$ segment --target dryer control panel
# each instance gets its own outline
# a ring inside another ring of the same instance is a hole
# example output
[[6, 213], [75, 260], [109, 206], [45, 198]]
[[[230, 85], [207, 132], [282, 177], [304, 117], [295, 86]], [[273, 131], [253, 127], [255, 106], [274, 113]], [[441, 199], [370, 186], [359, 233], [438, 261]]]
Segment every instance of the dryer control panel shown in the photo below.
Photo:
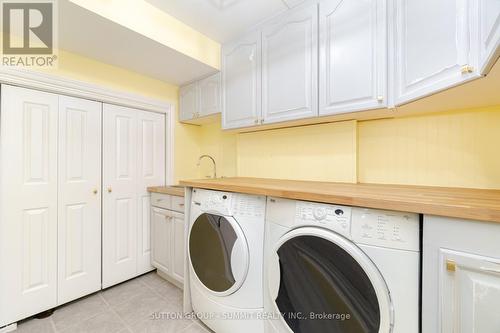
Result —
[[296, 206], [295, 219], [295, 223], [297, 226], [302, 225], [317, 225], [334, 231], [348, 237], [350, 233], [351, 223], [351, 213], [352, 209], [351, 207], [309, 202], [297, 201]]
[[351, 235], [353, 240], [357, 243], [384, 247], [405, 250], [419, 251], [419, 238], [420, 226], [418, 214], [363, 208], [353, 208], [352, 217]]

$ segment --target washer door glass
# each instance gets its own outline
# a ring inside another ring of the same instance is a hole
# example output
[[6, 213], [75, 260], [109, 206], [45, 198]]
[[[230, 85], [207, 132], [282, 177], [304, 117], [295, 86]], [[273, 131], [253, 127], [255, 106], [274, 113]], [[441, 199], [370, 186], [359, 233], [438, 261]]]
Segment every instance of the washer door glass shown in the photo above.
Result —
[[279, 258], [280, 278], [279, 290], [275, 302], [289, 328], [295, 333], [322, 332], [365, 333], [374, 333], [379, 332], [380, 324], [380, 312], [378, 299], [372, 283], [362, 267], [353, 257], [341, 247], [326, 239], [309, 235], [290, 238], [278, 248], [277, 253]]
[[241, 229], [234, 219], [228, 218], [218, 215], [203, 213], [196, 219], [191, 228], [189, 236], [189, 254], [192, 267], [199, 281], [208, 289], [216, 293], [221, 293], [228, 294], [237, 290], [244, 280], [248, 267], [248, 248]]

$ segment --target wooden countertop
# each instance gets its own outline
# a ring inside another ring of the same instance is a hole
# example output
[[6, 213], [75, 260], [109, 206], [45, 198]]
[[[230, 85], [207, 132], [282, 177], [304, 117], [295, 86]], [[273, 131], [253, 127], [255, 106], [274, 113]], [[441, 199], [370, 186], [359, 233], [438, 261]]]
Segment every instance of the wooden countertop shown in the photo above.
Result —
[[189, 180], [181, 181], [180, 184], [184, 186], [225, 191], [280, 197], [294, 199], [391, 210], [452, 217], [485, 221], [500, 222], [500, 190], [493, 190], [416, 186], [371, 184], [358, 184], [287, 180], [252, 178], [221, 178], [219, 179]]
[[149, 187], [147, 188], [148, 192], [152, 192], [156, 193], [167, 194], [176, 196], [180, 196], [184, 197], [184, 186], [157, 186], [155, 187]]

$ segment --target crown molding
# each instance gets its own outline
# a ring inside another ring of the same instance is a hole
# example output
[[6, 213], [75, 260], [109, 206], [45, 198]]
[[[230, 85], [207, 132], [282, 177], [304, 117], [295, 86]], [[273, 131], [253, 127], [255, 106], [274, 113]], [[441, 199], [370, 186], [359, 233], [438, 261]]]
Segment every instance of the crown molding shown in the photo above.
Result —
[[161, 113], [168, 113], [172, 111], [173, 105], [168, 102], [135, 94], [112, 89], [99, 85], [62, 77], [56, 75], [29, 70], [21, 68], [8, 68], [0, 65], [0, 83], [9, 84], [24, 87], [55, 93], [98, 101], [123, 106]]

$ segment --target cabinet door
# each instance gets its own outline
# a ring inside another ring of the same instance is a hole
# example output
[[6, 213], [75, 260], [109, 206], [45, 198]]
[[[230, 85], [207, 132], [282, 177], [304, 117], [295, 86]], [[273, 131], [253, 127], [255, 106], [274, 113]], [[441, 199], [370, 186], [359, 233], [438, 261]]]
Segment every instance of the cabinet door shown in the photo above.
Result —
[[387, 106], [387, 27], [386, 14], [387, 8], [385, 0], [336, 0], [320, 2], [320, 68], [319, 75], [320, 115], [326, 115], [380, 108]]
[[16, 87], [2, 85], [1, 92], [0, 148], [2, 164], [1, 168], [0, 197], [0, 327], [57, 306], [57, 193], [58, 99], [57, 95]]
[[460, 333], [473, 332], [500, 332], [500, 318], [497, 313], [500, 306], [500, 258], [493, 258], [445, 249], [440, 249], [440, 256], [441, 266], [440, 283], [442, 287], [440, 295], [441, 305], [441, 328], [440, 332]]
[[198, 103], [197, 82], [181, 87], [179, 91], [179, 108], [180, 106], [179, 119], [180, 121], [184, 121], [192, 119], [197, 117], [199, 112], [198, 109]]
[[470, 37], [472, 33], [469, 7], [471, 6], [471, 0], [444, 0], [440, 1], [428, 0], [396, 0], [395, 37], [395, 103], [399, 105], [429, 95], [472, 79], [478, 77], [477, 60], [477, 48], [476, 43], [471, 43]]
[[62, 304], [101, 289], [101, 107], [102, 103], [75, 98], [59, 96], [59, 160], [58, 231], [58, 304]]
[[199, 108], [200, 117], [206, 116], [218, 113], [220, 113], [220, 73], [217, 73], [198, 82]]
[[252, 126], [258, 123], [261, 116], [261, 35], [257, 31], [236, 41], [223, 46], [222, 62], [222, 125], [224, 129]]
[[480, 46], [479, 46], [481, 74], [487, 74], [500, 55], [500, 0], [478, 0], [479, 8], [479, 26]]
[[183, 282], [184, 278], [185, 247], [185, 232], [184, 214], [173, 213], [172, 238], [172, 276], [180, 282]]
[[151, 229], [152, 249], [152, 265], [165, 273], [171, 274], [172, 264], [171, 260], [172, 242], [171, 244], [172, 236], [172, 221], [173, 217], [171, 212], [167, 210], [155, 207], [152, 207], [151, 212], [151, 222], [152, 231]]
[[138, 251], [137, 264], [137, 273], [140, 274], [147, 272], [153, 269], [151, 265], [150, 218], [150, 194], [147, 190], [147, 187], [152, 186], [165, 185], [165, 115], [156, 113], [141, 111], [136, 111], [138, 118], [138, 152], [137, 193], [138, 197], [137, 222], [137, 247]]
[[137, 204], [138, 200], [136, 183], [138, 183], [137, 170], [137, 110], [112, 105], [104, 104], [103, 109], [103, 237], [103, 269], [102, 276], [104, 288], [121, 282], [135, 276], [137, 269]]
[[265, 27], [262, 32], [262, 106], [263, 122], [269, 123], [318, 116], [317, 80], [318, 70], [317, 64], [318, 50], [317, 36], [318, 32], [318, 21], [317, 4], [299, 8], [287, 13]]

